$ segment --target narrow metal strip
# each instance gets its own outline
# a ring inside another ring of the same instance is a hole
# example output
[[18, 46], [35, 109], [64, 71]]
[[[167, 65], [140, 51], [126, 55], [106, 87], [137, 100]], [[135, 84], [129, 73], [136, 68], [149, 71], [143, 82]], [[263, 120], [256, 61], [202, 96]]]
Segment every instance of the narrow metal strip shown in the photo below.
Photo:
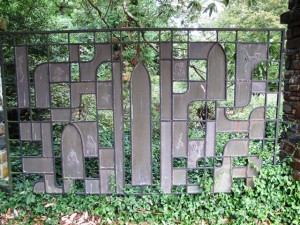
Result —
[[138, 63], [134, 69], [131, 79], [131, 126], [132, 148], [132, 185], [152, 185], [152, 167], [151, 163], [152, 159], [151, 142], [152, 137], [151, 136], [151, 89], [150, 78], [147, 70], [142, 63]]
[[27, 70], [28, 63], [27, 54], [27, 49], [26, 45], [21, 47], [16, 47], [15, 50], [16, 70], [17, 81], [18, 95], [18, 107], [21, 108], [27, 108], [30, 106], [29, 99], [29, 91], [28, 93], [29, 87], [29, 82]]
[[124, 150], [123, 152], [124, 146], [123, 140], [124, 138], [123, 117], [123, 113], [122, 78], [122, 74], [120, 66], [120, 62], [115, 62], [117, 63], [113, 63], [113, 99], [114, 105], [113, 103], [114, 111], [114, 131], [115, 141], [114, 145], [115, 153], [115, 170], [116, 176], [117, 190], [116, 190], [118, 194], [122, 194], [123, 192], [125, 180], [124, 182], [125, 175], [124, 160]]

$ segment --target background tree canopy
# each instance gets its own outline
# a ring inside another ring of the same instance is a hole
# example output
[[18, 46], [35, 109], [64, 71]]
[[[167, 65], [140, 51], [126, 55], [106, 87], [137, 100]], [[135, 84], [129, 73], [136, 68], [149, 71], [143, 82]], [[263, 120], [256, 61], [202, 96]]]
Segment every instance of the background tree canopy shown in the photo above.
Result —
[[[55, 0], [51, 1], [41, 0], [2, 0], [0, 3], [0, 29], [10, 31], [48, 30], [71, 29], [108, 28], [139, 27], [188, 27], [192, 26], [227, 27], [279, 27], [279, 15], [285, 11], [287, 6], [286, 0], [265, 0], [261, 1], [253, 0], [221, 0], [217, 1], [205, 0], [190, 0], [186, 1], [182, 0], [126, 0], [111, 0], [107, 1], [93, 0]], [[218, 17], [218, 19], [208, 18], [211, 16]]]
[[270, 0], [268, 1], [257, 1], [257, 3], [249, 7], [242, 1], [240, 2], [231, 2], [226, 9], [222, 12], [214, 25], [217, 27], [223, 27], [246, 28], [268, 28], [284, 27], [284, 25], [280, 24], [279, 20], [279, 16], [287, 10], [287, 0]]

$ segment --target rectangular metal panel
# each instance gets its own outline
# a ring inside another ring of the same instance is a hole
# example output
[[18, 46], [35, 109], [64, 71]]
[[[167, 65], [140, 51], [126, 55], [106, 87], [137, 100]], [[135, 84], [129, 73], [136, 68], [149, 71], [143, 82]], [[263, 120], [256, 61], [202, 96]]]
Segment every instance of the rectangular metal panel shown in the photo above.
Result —
[[261, 121], [250, 121], [250, 125], [249, 130], [250, 128], [249, 137], [249, 138], [259, 140], [264, 138], [265, 128], [265, 121], [263, 120]]
[[161, 64], [161, 90], [161, 120], [167, 120], [167, 121], [171, 120], [172, 110], [172, 85], [171, 80], [172, 82], [171, 65], [171, 61], [162, 61]]
[[170, 43], [161, 43], [160, 46], [161, 51], [160, 52], [161, 59], [171, 59], [172, 55], [172, 44]]
[[20, 135], [22, 140], [31, 140], [32, 138], [32, 130], [31, 123], [20, 123]]
[[112, 178], [113, 180], [114, 174], [114, 170], [101, 170], [100, 173], [100, 187], [101, 191], [100, 189], [101, 194], [110, 194], [112, 193], [112, 189], [114, 189], [110, 186], [111, 182]]
[[172, 139], [171, 135], [172, 133], [172, 129], [171, 122], [161, 122], [161, 163], [161, 184], [162, 190], [166, 193], [171, 193], [172, 189]]
[[74, 123], [79, 129], [81, 133], [82, 142], [83, 146], [83, 151], [84, 157], [97, 157], [98, 155], [98, 142], [97, 127], [97, 123], [95, 122], [78, 122]]
[[85, 190], [87, 194], [100, 194], [100, 184], [99, 180], [96, 180], [89, 179], [85, 180]]
[[252, 85], [252, 92], [257, 93], [264, 93], [266, 92], [266, 88], [267, 86], [266, 82], [253, 82]]
[[41, 123], [32, 123], [32, 139], [33, 141], [37, 141], [41, 140]]
[[203, 191], [199, 185], [194, 185], [196, 186], [188, 186], [187, 189], [187, 193], [192, 194], [197, 194], [202, 192]]
[[27, 50], [26, 46], [21, 46], [23, 47], [16, 47], [15, 50], [16, 70], [17, 81], [18, 93], [18, 107], [21, 108], [28, 108], [30, 104], [29, 99], [29, 86], [28, 69], [28, 65]]
[[113, 109], [113, 104], [112, 95], [113, 97], [112, 83], [110, 82], [100, 82], [102, 83], [97, 83], [97, 108], [100, 109]]
[[209, 157], [213, 157], [214, 156], [216, 141], [216, 122], [214, 121], [207, 121], [206, 124], [206, 142], [205, 140], [206, 148], [205, 155]]
[[73, 62], [79, 62], [79, 45], [75, 44], [76, 45], [69, 45], [70, 57], [70, 61]]
[[49, 65], [49, 68], [50, 82], [67, 82], [71, 79], [70, 78], [69, 64], [65, 63], [53, 63]]
[[100, 149], [99, 152], [99, 168], [102, 169], [113, 169], [114, 167], [114, 149]]
[[[188, 69], [187, 60], [178, 60], [173, 62], [173, 80], [176, 81], [187, 81], [188, 79]], [[164, 66], [161, 67], [164, 68]], [[163, 84], [162, 86], [164, 87]]]
[[189, 58], [196, 59], [207, 59], [210, 50], [214, 44], [214, 43], [201, 42], [199, 43], [190, 43], [189, 48], [190, 49], [189, 54]]
[[186, 185], [186, 183], [187, 175], [185, 174], [188, 172], [184, 169], [174, 169], [173, 172], [173, 185]]
[[187, 144], [187, 126], [186, 122], [174, 122], [173, 125], [173, 146], [172, 144], [173, 150], [173, 157], [177, 157], [178, 158], [183, 157], [187, 157], [187, 148], [186, 150]]
[[247, 176], [247, 172], [246, 168], [242, 167], [243, 168], [233, 168], [232, 174], [233, 178], [245, 178]]
[[34, 76], [35, 78], [35, 87], [36, 107], [39, 108], [46, 108], [50, 107], [50, 95], [49, 72], [49, 64], [48, 64], [44, 63], [46, 64], [41, 64], [36, 68]]
[[51, 157], [53, 156], [52, 147], [52, 138], [51, 133], [52, 135], [51, 127], [50, 123], [42, 123], [41, 128], [42, 126], [42, 133], [41, 131], [42, 139], [42, 145], [43, 157]]
[[52, 109], [51, 112], [52, 121], [59, 122], [66, 122], [71, 121], [71, 114], [70, 109]]
[[[262, 165], [262, 159], [252, 153], [273, 150], [278, 142], [280, 97], [281, 69], [276, 74], [273, 66], [282, 63], [271, 55], [274, 46], [280, 46], [283, 50], [283, 41], [273, 37], [272, 30], [258, 30], [266, 34], [263, 44], [255, 38], [245, 41], [245, 32], [250, 32], [255, 36], [256, 31], [250, 31], [235, 29], [150, 29], [158, 36], [154, 39], [148, 40], [148, 29], [129, 29], [80, 31], [80, 34], [87, 34], [90, 38], [81, 38], [77, 31], [69, 31], [43, 32], [39, 41], [33, 46], [28, 41], [28, 33], [0, 33], [0, 52], [4, 59], [1, 64], [7, 110], [8, 143], [8, 149], [18, 149], [18, 157], [11, 157], [12, 165], [23, 165], [19, 170], [12, 167], [14, 173], [26, 179], [31, 179], [27, 174], [38, 174], [42, 177], [34, 186], [33, 191], [40, 193], [66, 193], [73, 188], [80, 194], [124, 194], [127, 186], [132, 188], [138, 194], [144, 194], [149, 188], [160, 186], [163, 192], [170, 194], [180, 186], [190, 194], [202, 193], [201, 182], [208, 178], [213, 179], [212, 192], [231, 192], [233, 179], [246, 179], [245, 185], [253, 185], [253, 177], [258, 175], [258, 170]], [[48, 49], [40, 60], [28, 60], [34, 58], [31, 48]], [[54, 35], [63, 35], [67, 37], [56, 46], [50, 41]], [[222, 37], [227, 31], [235, 34], [229, 42]], [[204, 38], [203, 33], [216, 35], [214, 41]], [[274, 125], [274, 135], [266, 131]], [[64, 47], [64, 51], [58, 52], [51, 49]], [[15, 39], [18, 43], [7, 42], [7, 36], [9, 40]], [[54, 87], [63, 87], [53, 94]], [[276, 159], [275, 150], [269, 154]], [[283, 36], [284, 30], [279, 30]], [[58, 181], [62, 182], [60, 187]]]
[[238, 80], [236, 82], [236, 88], [237, 92], [235, 96], [235, 105], [238, 107], [242, 107], [246, 106], [250, 103], [251, 97], [251, 83], [250, 81]]
[[197, 162], [200, 158], [205, 156], [205, 150], [204, 146], [205, 142], [202, 140], [198, 141], [189, 141], [188, 150], [188, 167], [191, 168], [197, 168]]
[[22, 162], [23, 164], [23, 169], [24, 173], [53, 173], [54, 169], [53, 167], [52, 158], [36, 158], [38, 157], [26, 158], [24, 157]]

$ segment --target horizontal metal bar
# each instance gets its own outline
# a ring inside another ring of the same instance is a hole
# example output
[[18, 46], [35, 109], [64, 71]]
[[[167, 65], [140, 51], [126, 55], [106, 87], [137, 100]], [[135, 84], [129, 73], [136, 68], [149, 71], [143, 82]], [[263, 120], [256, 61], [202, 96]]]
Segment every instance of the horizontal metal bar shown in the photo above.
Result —
[[78, 30], [64, 30], [38, 31], [16, 31], [0, 32], [0, 35], [19, 35], [40, 34], [54, 34], [63, 33], [67, 34], [72, 33], [87, 33], [92, 32], [90, 33], [99, 32], [111, 32], [134, 31], [138, 32], [157, 31], [274, 31], [283, 32], [287, 29], [281, 28], [120, 28], [115, 28], [107, 29], [109, 28], [103, 28], [105, 29], [100, 29]]

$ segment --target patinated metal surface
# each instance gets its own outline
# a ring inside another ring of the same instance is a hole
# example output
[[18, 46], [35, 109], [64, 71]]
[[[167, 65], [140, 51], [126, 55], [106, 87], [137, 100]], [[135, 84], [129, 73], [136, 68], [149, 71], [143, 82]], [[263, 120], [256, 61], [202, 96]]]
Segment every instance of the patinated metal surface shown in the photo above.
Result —
[[139, 62], [134, 69], [131, 78], [131, 119], [132, 155], [132, 185], [152, 185], [152, 174], [151, 163], [152, 159], [151, 144], [151, 101], [150, 78], [146, 68]]
[[[282, 30], [252, 30], [248, 32], [264, 32], [266, 41], [247, 40], [239, 39], [239, 35], [247, 30], [179, 29], [156, 29], [144, 30], [98, 30], [82, 32], [77, 31], [33, 33], [1, 33], [1, 64], [4, 83], [7, 114], [8, 146], [13, 164], [19, 165], [18, 169], [11, 166], [11, 179], [32, 179], [28, 176], [32, 174], [42, 175], [35, 181], [34, 192], [65, 193], [75, 188], [78, 193], [95, 194], [125, 193], [127, 187], [134, 188], [139, 187], [138, 193], [144, 193], [145, 188], [158, 186], [165, 193], [175, 193], [177, 187], [183, 187], [185, 192], [195, 194], [202, 191], [202, 183], [207, 179], [213, 179], [212, 192], [231, 192], [234, 179], [243, 179], [247, 185], [253, 186], [253, 176], [257, 175], [263, 161], [259, 156], [270, 142], [276, 147], [278, 135], [281, 71]], [[142, 53], [143, 48], [151, 46], [155, 58], [146, 60]], [[79, 33], [92, 35], [90, 39], [78, 38], [75, 42], [73, 36]], [[42, 51], [45, 57], [36, 62], [33, 51]], [[221, 39], [222, 32], [235, 33], [231, 40]], [[271, 47], [278, 46], [279, 57], [275, 58], [270, 54]], [[266, 127], [271, 125], [275, 127], [275, 134], [268, 136]], [[127, 57], [131, 45], [136, 55], [128, 62]], [[65, 47], [64, 51], [52, 55], [50, 49], [55, 47], [59, 49]], [[234, 165], [236, 158], [245, 159], [246, 163], [242, 165]], [[36, 35], [45, 38], [36, 43], [29, 38]], [[201, 37], [194, 32], [210, 33], [210, 38]], [[262, 101], [256, 104], [253, 96], [263, 96]], [[278, 67], [275, 73], [268, 68], [277, 63]], [[260, 75], [264, 77], [257, 80], [255, 73], [261, 68]], [[103, 73], [111, 71], [110, 77], [103, 79]], [[275, 41], [270, 37], [277, 32], [279, 40]], [[89, 59], [84, 58], [87, 50], [92, 52]], [[50, 35], [59, 37], [52, 44]], [[182, 90], [178, 91], [174, 86], [179, 82]], [[140, 35], [156, 32], [154, 37]], [[271, 106], [271, 98], [275, 100], [275, 105]], [[177, 33], [184, 32], [187, 36], [181, 36]], [[16, 112], [17, 116], [10, 116], [11, 112]], [[160, 179], [157, 175], [157, 168], [160, 172]], [[65, 102], [59, 104], [60, 97]], [[257, 151], [253, 151], [257, 146], [261, 146]], [[259, 67], [262, 63], [266, 63], [264, 67]], [[101, 70], [102, 66], [107, 66], [105, 70]], [[228, 138], [222, 143], [226, 134]], [[152, 61], [151, 68], [147, 66]], [[111, 124], [108, 130], [107, 123]], [[86, 116], [87, 112], [93, 112]], [[104, 114], [104, 122], [101, 118]]]

